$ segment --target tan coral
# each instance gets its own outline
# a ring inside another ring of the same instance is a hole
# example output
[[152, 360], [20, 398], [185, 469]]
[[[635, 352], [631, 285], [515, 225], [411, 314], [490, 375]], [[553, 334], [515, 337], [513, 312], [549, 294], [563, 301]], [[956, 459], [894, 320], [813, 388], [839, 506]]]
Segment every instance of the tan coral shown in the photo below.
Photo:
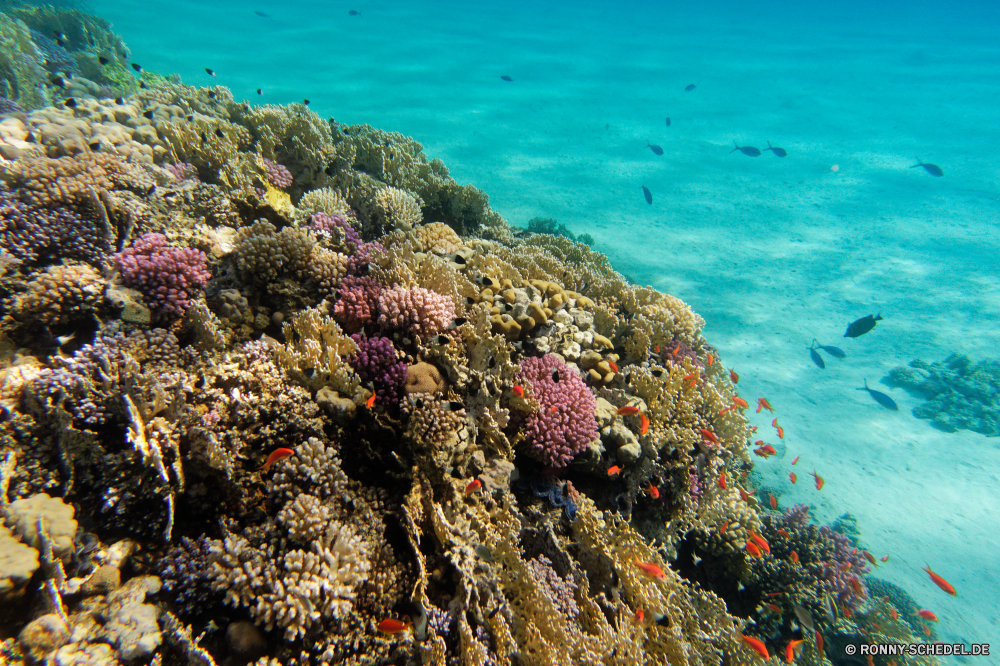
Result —
[[353, 395], [361, 382], [345, 359], [357, 352], [357, 345], [339, 326], [334, 320], [315, 309], [308, 309], [297, 314], [283, 325], [285, 337], [290, 342], [274, 346], [275, 361], [295, 380], [315, 391], [327, 385], [343, 395]]
[[443, 255], [455, 253], [465, 244], [452, 227], [440, 222], [431, 222], [431, 223], [419, 226], [414, 229], [414, 233], [423, 251]]
[[3, 164], [2, 178], [11, 188], [15, 188], [20, 198], [26, 202], [36, 206], [47, 207], [59, 204], [73, 204], [91, 197], [94, 193], [119, 188], [148, 192], [154, 184], [149, 176], [124, 162], [116, 155], [97, 153], [86, 153], [71, 157], [52, 158], [44, 157], [27, 158]]
[[401, 230], [408, 231], [421, 222], [423, 218], [419, 200], [407, 191], [391, 187], [386, 187], [379, 190], [374, 196], [374, 205], [379, 220], [386, 231]]
[[49, 266], [28, 283], [26, 292], [18, 297], [13, 309], [16, 316], [35, 319], [50, 326], [65, 325], [73, 321], [90, 315], [98, 310], [102, 301], [106, 282], [101, 274], [89, 266], [80, 264]]
[[297, 203], [294, 217], [297, 225], [302, 226], [308, 223], [313, 214], [321, 212], [331, 216], [335, 215], [346, 216], [351, 215], [351, 208], [341, 193], [335, 189], [328, 187], [311, 190], [305, 193]]

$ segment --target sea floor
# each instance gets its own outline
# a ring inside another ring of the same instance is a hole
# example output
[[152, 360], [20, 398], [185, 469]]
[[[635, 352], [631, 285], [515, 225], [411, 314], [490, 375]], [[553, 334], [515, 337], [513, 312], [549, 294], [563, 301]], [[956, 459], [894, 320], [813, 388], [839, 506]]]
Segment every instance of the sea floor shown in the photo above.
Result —
[[[411, 135], [450, 167], [453, 177], [486, 190], [495, 209], [516, 226], [538, 216], [557, 219], [576, 233], [590, 233], [620, 272], [688, 301], [706, 319], [705, 336], [740, 375], [739, 388], [749, 403], [766, 396], [785, 430], [785, 455], [756, 465], [782, 506], [806, 502], [824, 523], [846, 512], [856, 517], [862, 540], [875, 555], [891, 557], [876, 574], [900, 586], [942, 619], [935, 630], [944, 641], [987, 642], [1000, 634], [997, 606], [1000, 497], [1000, 441], [969, 432], [943, 433], [910, 413], [921, 400], [880, 383], [890, 369], [914, 359], [941, 360], [954, 350], [976, 359], [1000, 355], [1000, 210], [997, 108], [1000, 97], [1000, 24], [991, 7], [972, 5], [946, 13], [945, 5], [842, 5], [825, 9], [753, 10], [725, 6], [650, 10], [640, 5], [408, 3], [371, 0], [355, 3], [169, 3], [159, 0], [143, 3], [93, 2], [92, 11], [111, 20], [147, 70], [180, 73], [190, 85], [223, 84], [255, 104], [308, 100], [319, 114]], [[807, 349], [813, 337], [846, 350], [846, 360], [827, 358], [825, 370], [812, 365]], [[849, 321], [877, 312], [886, 319], [858, 340], [842, 338]], [[765, 148], [768, 141], [789, 151], [787, 158], [731, 152], [733, 142]], [[899, 412], [885, 410], [859, 389], [865, 380], [898, 402]], [[927, 563], [956, 586], [958, 597], [946, 596], [920, 569]], [[762, 439], [777, 443], [767, 413], [751, 417]], [[944, 178], [911, 167], [917, 156], [942, 166]], [[824, 476], [827, 485], [817, 492], [810, 471]], [[787, 481], [795, 455], [798, 484]], [[641, 185], [652, 190], [653, 205], [644, 202]], [[660, 157], [646, 147], [647, 141], [664, 147]]]

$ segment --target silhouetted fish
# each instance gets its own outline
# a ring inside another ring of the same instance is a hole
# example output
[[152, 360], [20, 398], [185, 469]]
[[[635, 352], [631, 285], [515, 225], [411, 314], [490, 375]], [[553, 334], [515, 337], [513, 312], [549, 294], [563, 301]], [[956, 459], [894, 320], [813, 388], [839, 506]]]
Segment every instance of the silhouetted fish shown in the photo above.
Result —
[[770, 150], [774, 153], [773, 154], [779, 157], [783, 157], [787, 156], [787, 152], [785, 149], [778, 147], [772, 147], [768, 140], [768, 148], [764, 149], [765, 151]]
[[74, 98], [68, 98], [64, 101], [64, 105], [71, 108], [75, 108], [77, 104]]
[[258, 95], [262, 95], [262, 90], [263, 89], [259, 88], [255, 90]]
[[508, 75], [502, 75], [500, 78], [504, 81], [511, 82], [515, 81], [514, 80], [514, 79]]
[[304, 99], [303, 102], [304, 105], [307, 106], [310, 104], [310, 100], [308, 99]]
[[820, 369], [825, 369], [825, 362], [818, 352], [816, 350], [815, 346], [811, 346], [809, 347], [811, 359]]
[[741, 147], [734, 141], [735, 148], [729, 152], [731, 153], [738, 150], [742, 153], [748, 156], [756, 157], [761, 155], [761, 152], [758, 148], [750, 146]]
[[98, 59], [99, 63], [103, 66], [103, 65], [107, 65], [110, 61], [107, 57], [103, 56], [99, 56]]
[[205, 68], [206, 73], [210, 76], [212, 77], [216, 77], [216, 75], [213, 70], [209, 68]]
[[646, 202], [651, 205], [653, 201], [652, 192], [643, 184], [642, 188]]
[[882, 320], [881, 314], [875, 316], [869, 315], [853, 322], [849, 325], [844, 335], [846, 337], [856, 338], [870, 331], [876, 326], [876, 322]]
[[361, 16], [361, 14], [359, 11], [355, 10], [350, 10], [349, 13], [349, 15], [354, 16]]
[[131, 63], [131, 67], [137, 72], [141, 72], [142, 70], [142, 66], [137, 63], [132, 62], [134, 63]]
[[666, 126], [670, 126], [671, 124], [671, 120], [668, 116], [666, 119]]
[[865, 386], [855, 390], [866, 390], [874, 400], [884, 407], [898, 412], [898, 406], [889, 396], [881, 392], [868, 388], [867, 381], [865, 378]]
[[923, 167], [925, 171], [933, 176], [938, 177], [942, 177], [943, 173], [942, 169], [938, 166], [934, 164], [928, 163], [922, 163], [919, 157], [917, 157], [917, 164], [910, 167], [911, 168]]
[[693, 83], [688, 85], [683, 89], [687, 92], [693, 91], [697, 86], [698, 85]]
[[663, 155], [664, 152], [661, 146], [655, 145], [650, 144], [647, 139], [647, 147], [651, 149], [654, 154], [659, 155]]
[[814, 337], [813, 344], [819, 349], [821, 349], [835, 358], [842, 359], [846, 358], [846, 353], [839, 348], [831, 346], [826, 346], [819, 344], [817, 340]]
[[258, 16], [266, 18], [270, 17], [270, 15], [260, 10], [254, 10], [254, 14]]

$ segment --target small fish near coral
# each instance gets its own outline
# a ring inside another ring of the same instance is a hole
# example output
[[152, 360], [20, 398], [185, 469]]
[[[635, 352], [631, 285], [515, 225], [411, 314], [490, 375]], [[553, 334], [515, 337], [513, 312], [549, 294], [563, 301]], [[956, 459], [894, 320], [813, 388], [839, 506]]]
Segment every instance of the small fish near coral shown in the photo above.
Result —
[[869, 315], [852, 322], [848, 327], [843, 337], [856, 338], [870, 331], [875, 327], [877, 322], [883, 320], [880, 313], [877, 315]]
[[693, 83], [687, 85], [684, 89], [685, 92], [690, 92], [696, 89], [697, 88], [697, 84]]
[[751, 146], [745, 146], [741, 147], [734, 141], [735, 148], [729, 152], [731, 153], [738, 151], [747, 156], [754, 157], [760, 156], [762, 152], [758, 148]]
[[953, 586], [941, 576], [934, 572], [932, 570], [928, 563], [923, 570], [928, 573], [932, 580], [940, 589], [953, 596], [957, 596], [957, 592]]
[[859, 388], [855, 390], [866, 390], [877, 403], [886, 408], [894, 411], [898, 411], [898, 406], [893, 399], [884, 393], [868, 388], [867, 381], [865, 378], [865, 384], [863, 388]]
[[944, 175], [942, 169], [938, 165], [930, 163], [923, 163], [918, 156], [917, 159], [917, 164], [913, 165], [909, 168], [923, 167], [924, 170], [931, 175], [937, 177], [941, 177]]

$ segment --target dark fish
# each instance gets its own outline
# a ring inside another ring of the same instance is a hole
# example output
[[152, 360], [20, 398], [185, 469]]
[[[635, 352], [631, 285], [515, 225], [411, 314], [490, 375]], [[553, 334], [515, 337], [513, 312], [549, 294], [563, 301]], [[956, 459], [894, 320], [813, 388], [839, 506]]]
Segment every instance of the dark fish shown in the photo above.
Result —
[[306, 99], [303, 100], [303, 104], [306, 106], [308, 106], [310, 104], [310, 100], [306, 98]]
[[61, 47], [65, 47], [66, 45], [66, 41], [61, 38], [57, 38], [56, 41], [57, 45]]
[[70, 108], [74, 108], [78, 105], [77, 104], [74, 98], [68, 98], [64, 101], [64, 105]]
[[205, 68], [206, 73], [210, 76], [212, 77], [216, 77], [216, 75], [213, 70], [209, 68]]
[[202, 132], [201, 133], [201, 140], [203, 143], [207, 141], [207, 137], [204, 131]]
[[811, 359], [820, 369], [825, 369], [825, 362], [818, 352], [814, 346], [809, 347]]
[[731, 153], [737, 150], [746, 155], [753, 157], [760, 156], [761, 152], [758, 148], [750, 146], [741, 147], [734, 141], [735, 148], [729, 152]]
[[844, 335], [846, 337], [856, 338], [870, 331], [876, 326], [876, 322], [882, 320], [881, 314], [875, 316], [869, 315], [853, 322], [849, 325]]
[[270, 17], [270, 15], [260, 10], [254, 10], [254, 14], [258, 16], [266, 18]]
[[666, 126], [671, 126], [671, 120], [668, 116], [666, 119]]
[[60, 76], [56, 75], [51, 78], [50, 82], [60, 87], [64, 87], [65, 83], [64, 79]]
[[324, 170], [324, 172], [327, 176], [332, 177], [333, 175], [333, 169], [332, 165], [328, 165]]
[[145, 118], [149, 119], [153, 119], [154, 111], [152, 110], [147, 110], [142, 114]]
[[99, 151], [101, 146], [100, 142], [99, 141], [95, 141], [88, 144], [91, 149], [95, 151]]
[[216, 128], [215, 132], [218, 137], [221, 138], [225, 138], [225, 135], [221, 128]]
[[449, 401], [448, 406], [450, 411], [456, 411], [464, 409], [464, 403], [459, 401]]
[[492, 287], [494, 284], [492, 280], [488, 277], [486, 276], [481, 277], [481, 282], [484, 286], [488, 287]]
[[469, 320], [466, 318], [457, 318], [453, 320], [452, 325], [454, 327], [456, 327], [464, 325]]
[[651, 205], [653, 203], [653, 199], [651, 191], [643, 184], [642, 188], [646, 202]]
[[651, 371], [652, 376], [657, 377], [657, 378], [662, 377], [664, 371], [659, 369], [655, 369]]
[[514, 80], [514, 79], [508, 75], [502, 75], [500, 78], [504, 81], [511, 82], [515, 81]]
[[60, 31], [56, 30], [54, 31], [53, 32], [54, 36], [59, 39], [65, 39], [65, 34]]
[[122, 97], [118, 97], [114, 100], [116, 104], [120, 105], [124, 104], [124, 98]]
[[655, 145], [650, 144], [647, 139], [647, 147], [650, 148], [655, 155], [663, 155], [663, 150], [661, 146]]
[[446, 345], [450, 342], [450, 338], [446, 336], [442, 335], [438, 335], [436, 339], [437, 344], [442, 345]]
[[693, 91], [697, 86], [698, 85], [693, 83], [688, 85], [683, 89], [687, 92]]
[[134, 63], [131, 63], [131, 67], [137, 72], [141, 72], [142, 70], [142, 66], [137, 63], [132, 62]]
[[917, 157], [917, 164], [910, 167], [911, 168], [923, 167], [925, 170], [927, 172], [933, 176], [937, 177], [941, 177], [944, 175], [942, 169], [938, 166], [934, 164], [928, 163], [922, 163], [919, 157]]
[[826, 346], [819, 344], [817, 340], [814, 337], [813, 342], [816, 348], [821, 349], [830, 355], [836, 358], [841, 359], [846, 358], [846, 353], [839, 348], [831, 346]]
[[262, 90], [263, 89], [259, 88], [255, 90], [258, 95], [262, 95]]
[[141, 89], [146, 89], [147, 87], [145, 83], [146, 82], [140, 81], [140, 85], [139, 83]]
[[554, 370], [552, 373], [552, 380], [557, 383], [558, 383], [560, 379], [559, 372], [558, 370]]
[[884, 407], [898, 412], [898, 406], [889, 396], [884, 393], [868, 388], [867, 381], [865, 378], [865, 386], [855, 390], [866, 390], [874, 400]]
[[787, 156], [787, 152], [785, 149], [778, 147], [772, 147], [768, 140], [768, 148], [764, 149], [765, 151], [770, 150], [774, 153], [773, 154], [779, 157], [783, 157]]
[[355, 10], [350, 10], [349, 13], [349, 15], [354, 16], [361, 16], [361, 14], [359, 11]]
[[209, 91], [208, 94], [209, 98], [214, 99], [216, 98], [216, 93], [213, 91]]
[[99, 63], [103, 66], [103, 65], [107, 65], [110, 61], [107, 57], [103, 56], [99, 56], [98, 59]]

